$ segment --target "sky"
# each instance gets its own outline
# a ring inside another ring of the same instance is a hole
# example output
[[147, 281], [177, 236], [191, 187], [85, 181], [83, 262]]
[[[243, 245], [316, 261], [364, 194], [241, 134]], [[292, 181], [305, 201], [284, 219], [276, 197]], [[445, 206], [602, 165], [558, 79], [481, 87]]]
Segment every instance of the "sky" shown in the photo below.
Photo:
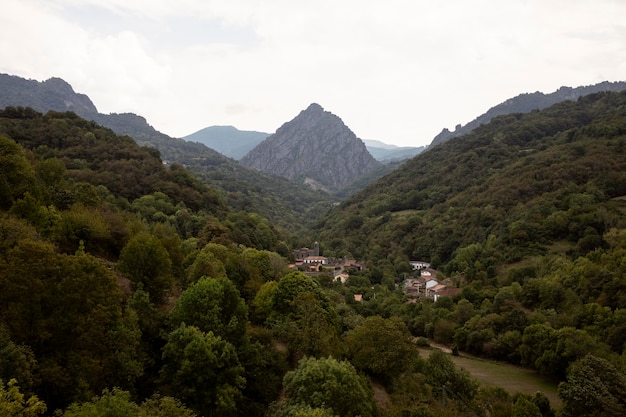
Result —
[[626, 81], [626, 0], [185, 0], [0, 0], [0, 72], [41, 81], [57, 76], [70, 83], [76, 92], [88, 95], [101, 113], [137, 113], [156, 129], [173, 137], [183, 137], [211, 125], [231, 125], [241, 129], [272, 133], [314, 102], [336, 115], [361, 139], [377, 140], [399, 146], [427, 146], [442, 129], [469, 122], [492, 107], [518, 94], [539, 91], [549, 94], [562, 86], [578, 87], [604, 81]]

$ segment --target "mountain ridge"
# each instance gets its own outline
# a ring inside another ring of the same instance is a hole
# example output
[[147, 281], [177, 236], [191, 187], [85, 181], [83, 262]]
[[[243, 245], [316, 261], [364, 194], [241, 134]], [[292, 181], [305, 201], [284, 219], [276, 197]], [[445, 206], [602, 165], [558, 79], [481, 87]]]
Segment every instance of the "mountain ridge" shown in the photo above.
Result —
[[487, 123], [493, 118], [497, 116], [514, 113], [527, 113], [533, 110], [541, 110], [562, 101], [569, 100], [575, 100], [583, 96], [594, 93], [604, 91], [612, 91], [617, 92], [626, 89], [626, 82], [622, 81], [613, 82], [607, 81], [587, 86], [573, 87], [562, 86], [552, 93], [546, 94], [538, 91], [533, 93], [524, 93], [508, 99], [501, 103], [491, 108], [486, 112], [464, 125], [458, 124], [453, 132], [445, 128], [432, 140], [429, 149], [452, 138], [461, 136], [470, 132], [481, 125]]
[[229, 206], [236, 210], [254, 211], [289, 230], [301, 229], [308, 219], [315, 217], [311, 212], [319, 213], [332, 203], [330, 195], [299, 186], [281, 177], [263, 173], [245, 167], [234, 160], [202, 144], [171, 137], [154, 129], [144, 117], [131, 113], [120, 113], [102, 114], [97, 112], [97, 108], [86, 95], [74, 92], [70, 84], [59, 78], [54, 78], [44, 81], [29, 80], [16, 76], [0, 73], [0, 107], [29, 107], [44, 114], [51, 110], [57, 112], [74, 112], [80, 117], [110, 129], [119, 135], [126, 135], [140, 145], [158, 150], [161, 160], [165, 163], [180, 163], [209, 185], [216, 187], [226, 199]]

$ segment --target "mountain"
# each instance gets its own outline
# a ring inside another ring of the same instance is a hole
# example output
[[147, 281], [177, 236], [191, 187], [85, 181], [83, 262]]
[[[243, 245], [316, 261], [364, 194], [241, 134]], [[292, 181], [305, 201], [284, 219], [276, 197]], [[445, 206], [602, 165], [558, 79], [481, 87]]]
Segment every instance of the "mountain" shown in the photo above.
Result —
[[161, 159], [167, 163], [180, 163], [208, 184], [215, 187], [225, 196], [227, 205], [234, 210], [243, 210], [257, 213], [271, 220], [276, 224], [291, 231], [297, 230], [299, 235], [304, 235], [302, 229], [310, 219], [326, 211], [332, 203], [331, 197], [327, 194], [299, 186], [281, 177], [259, 172], [241, 165], [235, 161], [200, 143], [191, 142], [171, 137], [156, 130], [150, 126], [144, 117], [131, 113], [100, 114], [88, 96], [74, 92], [70, 84], [59, 78], [52, 78], [42, 82], [0, 73], [0, 109], [8, 106], [19, 107], [29, 107], [43, 113], [50, 111], [62, 112], [71, 111], [85, 119], [90, 120], [110, 129], [118, 135], [127, 135], [143, 146], [158, 149]]
[[[254, 131], [242, 131], [233, 126], [210, 126], [188, 135], [181, 138], [186, 141], [200, 143], [228, 157], [236, 160], [240, 160], [249, 152], [270, 135], [269, 133]], [[376, 140], [363, 140], [369, 153], [377, 160], [383, 163], [398, 161], [409, 159], [427, 149], [427, 147], [399, 147], [394, 145], [390, 145]]]
[[0, 74], [0, 108], [20, 105], [30, 107], [40, 112], [47, 112], [48, 110], [63, 111], [72, 111], [81, 116], [97, 114], [97, 109], [87, 95], [75, 93], [70, 85], [60, 78], [51, 78], [45, 81], [41, 82], [34, 80], [27, 80], [20, 77], [4, 74]]
[[454, 132], [445, 128], [432, 141], [430, 147], [434, 146], [455, 137], [461, 136], [471, 131], [481, 125], [487, 123], [496, 116], [514, 113], [526, 113], [536, 110], [540, 110], [562, 101], [569, 100], [576, 100], [582, 96], [603, 91], [612, 91], [617, 92], [626, 89], [626, 82], [610, 82], [607, 81], [589, 86], [583, 86], [575, 88], [569, 87], [562, 87], [550, 94], [545, 94], [540, 92], [521, 94], [491, 108], [485, 113], [465, 125], [456, 125]]
[[374, 158], [379, 161], [385, 163], [396, 161], [400, 161], [412, 158], [428, 148], [424, 146], [418, 147], [399, 147], [394, 145], [390, 145], [377, 140], [363, 140], [367, 149]]
[[255, 147], [269, 136], [269, 133], [253, 131], [243, 131], [231, 126], [210, 126], [182, 138], [185, 141], [202, 143], [208, 147], [217, 151], [224, 155], [234, 159], [239, 160]]
[[335, 115], [323, 109], [319, 104], [313, 103], [292, 120], [286, 123], [240, 160], [243, 165], [287, 178], [301, 184], [307, 184], [313, 187], [336, 191], [348, 185], [380, 165], [367, 150], [365, 144]]
[[513, 262], [529, 255], [546, 252], [556, 242], [574, 255], [594, 248], [610, 228], [623, 223], [619, 200], [611, 200], [626, 195], [626, 91], [618, 93], [598, 93], [582, 97], [576, 101], [565, 101], [540, 111], [499, 116], [469, 133], [436, 146], [410, 160], [394, 171], [346, 199], [317, 224], [319, 240], [329, 242], [326, 253], [342, 256], [341, 251], [348, 251], [355, 257], [394, 265], [401, 259], [424, 259], [436, 264], [451, 265], [464, 247], [489, 245], [497, 250], [490, 267], [482, 263], [488, 276], [499, 263]]

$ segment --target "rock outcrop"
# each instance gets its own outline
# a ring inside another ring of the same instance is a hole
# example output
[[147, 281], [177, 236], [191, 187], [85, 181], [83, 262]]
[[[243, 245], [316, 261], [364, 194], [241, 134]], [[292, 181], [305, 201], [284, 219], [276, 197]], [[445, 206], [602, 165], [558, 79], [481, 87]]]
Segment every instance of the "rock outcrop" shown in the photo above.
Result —
[[289, 122], [283, 125], [240, 160], [243, 165], [265, 172], [282, 176], [299, 183], [311, 185], [330, 191], [338, 191], [380, 165], [367, 150], [365, 144], [335, 115], [325, 110], [318, 104], [314, 103]]

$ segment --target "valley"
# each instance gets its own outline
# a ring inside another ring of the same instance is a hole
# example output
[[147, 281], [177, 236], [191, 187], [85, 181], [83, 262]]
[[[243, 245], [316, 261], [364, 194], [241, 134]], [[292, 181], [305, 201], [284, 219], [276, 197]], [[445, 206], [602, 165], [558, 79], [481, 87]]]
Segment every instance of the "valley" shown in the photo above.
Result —
[[[119, 409], [122, 415], [157, 416], [421, 416], [622, 416], [626, 410], [626, 264], [626, 205], [626, 92], [597, 91], [532, 111], [501, 114], [464, 134], [439, 143], [403, 162], [383, 164], [370, 154], [365, 144], [338, 117], [313, 103], [237, 161], [199, 143], [171, 138], [151, 128], [143, 117], [129, 114], [100, 115], [86, 95], [77, 94], [59, 78], [40, 83], [2, 77], [0, 121], [0, 325], [0, 410], [11, 407], [25, 415], [92, 416]], [[304, 184], [307, 179], [330, 191], [313, 190]], [[446, 349], [423, 349], [430, 343]]]

